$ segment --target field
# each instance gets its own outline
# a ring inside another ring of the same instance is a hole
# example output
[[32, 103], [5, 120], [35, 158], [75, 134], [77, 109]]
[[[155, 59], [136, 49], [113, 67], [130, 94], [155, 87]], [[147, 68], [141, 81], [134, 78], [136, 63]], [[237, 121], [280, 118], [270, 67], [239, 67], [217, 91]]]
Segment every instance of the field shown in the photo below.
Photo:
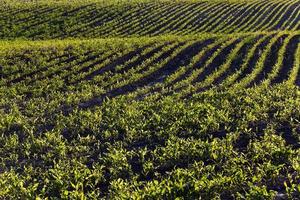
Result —
[[300, 199], [300, 0], [179, 0], [175, 1], [167, 0], [102, 1], [98, 0], [75, 1], [59, 0], [45, 1], [0, 0], [0, 199], [227, 199]]

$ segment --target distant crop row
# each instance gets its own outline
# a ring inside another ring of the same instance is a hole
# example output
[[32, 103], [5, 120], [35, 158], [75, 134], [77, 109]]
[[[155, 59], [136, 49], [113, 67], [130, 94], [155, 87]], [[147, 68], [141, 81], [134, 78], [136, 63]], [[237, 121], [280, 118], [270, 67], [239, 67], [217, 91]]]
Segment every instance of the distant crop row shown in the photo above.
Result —
[[295, 0], [271, 0], [266, 1], [252, 1], [248, 2], [242, 1], [228, 2], [216, 1], [208, 2], [204, 1], [186, 2], [167, 2], [161, 1], [135, 3], [104, 5], [100, 3], [67, 3], [59, 4], [31, 3], [2, 5], [0, 8], [0, 37], [8, 39], [15, 38], [29, 38], [36, 39], [55, 38], [78, 37], [113, 37], [142, 36], [153, 36], [163, 34], [173, 34], [180, 35], [197, 34], [205, 32], [222, 33], [250, 32], [263, 31], [286, 30], [294, 31], [300, 29], [300, 2]]

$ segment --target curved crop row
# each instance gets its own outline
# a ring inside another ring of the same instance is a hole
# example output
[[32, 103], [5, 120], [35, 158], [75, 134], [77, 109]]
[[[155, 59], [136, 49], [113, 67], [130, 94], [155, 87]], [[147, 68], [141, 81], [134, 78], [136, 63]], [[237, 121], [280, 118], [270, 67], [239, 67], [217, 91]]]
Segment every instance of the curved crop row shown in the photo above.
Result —
[[[141, 90], [140, 95], [153, 92], [170, 93], [179, 93], [184, 96], [193, 94], [211, 88], [218, 87], [233, 88], [250, 87], [256, 85], [264, 84], [293, 83], [298, 83], [299, 53], [297, 49], [300, 37], [298, 32], [280, 32], [279, 33], [230, 36], [204, 36], [203, 40], [196, 37], [181, 39], [177, 38], [167, 39], [153, 38], [137, 43], [138, 39], [134, 39], [124, 46], [119, 42], [113, 45], [109, 42], [97, 50], [97, 45], [92, 45], [87, 49], [76, 47], [68, 47], [58, 55], [55, 49], [43, 50], [32, 49], [9, 53], [1, 58], [2, 74], [1, 84], [10, 87], [20, 87], [27, 86], [31, 88], [39, 88], [49, 84], [57, 84], [56, 88], [63, 91], [68, 87], [101, 87], [100, 97], [112, 97]], [[128, 39], [122, 39], [125, 43]]]
[[167, 2], [161, 1], [120, 4], [102, 5], [96, 2], [92, 3], [62, 3], [64, 4], [24, 3], [20, 9], [20, 4], [5, 6], [0, 6], [0, 11], [2, 16], [0, 19], [0, 38], [5, 39], [19, 38], [42, 39], [56, 38], [83, 37], [95, 38], [100, 37], [155, 36], [165, 34], [183, 35], [205, 33], [203, 32], [222, 33], [253, 32], [266, 31], [287, 30], [294, 31], [299, 30], [300, 24], [300, 4], [298, 0], [268, 0], [264, 1], [236, 2], [208, 2], [204, 1], [194, 2]]

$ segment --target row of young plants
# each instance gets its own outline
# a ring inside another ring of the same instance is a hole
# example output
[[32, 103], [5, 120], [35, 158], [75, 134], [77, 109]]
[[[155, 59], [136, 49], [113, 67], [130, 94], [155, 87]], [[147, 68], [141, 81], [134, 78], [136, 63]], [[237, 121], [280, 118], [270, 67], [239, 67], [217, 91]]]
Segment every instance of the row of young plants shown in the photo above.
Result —
[[291, 15], [291, 11], [292, 13], [294, 9], [299, 9], [299, 2], [290, 2], [290, 5], [284, 7], [280, 10], [278, 12], [276, 16], [274, 17], [273, 17], [272, 21], [270, 21], [264, 25], [262, 28], [257, 30], [275, 30], [282, 26], [281, 25], [280, 23], [284, 22], [284, 20], [289, 18]]
[[236, 16], [236, 12], [240, 10], [244, 5], [244, 3], [240, 3], [238, 4], [234, 4], [229, 6], [228, 5], [226, 9], [222, 9], [221, 11], [216, 14], [215, 13], [213, 14], [217, 16], [215, 17], [211, 17], [209, 22], [206, 23], [202, 26], [197, 31], [199, 30], [201, 32], [213, 32], [214, 29], [219, 26], [219, 25], [224, 23], [226, 19], [233, 15], [234, 16]]
[[286, 18], [288, 22], [289, 20], [293, 19], [293, 16], [294, 18], [297, 11], [300, 7], [299, 1], [298, 3], [293, 4], [292, 2], [291, 5], [286, 8], [286, 11], [281, 13], [279, 17], [278, 17], [276, 21], [274, 21], [274, 24], [272, 28], [268, 28], [268, 30], [273, 30], [279, 27], [284, 27], [284, 26], [287, 22], [285, 20]]
[[254, 66], [249, 66], [252, 67], [252, 68], [249, 74], [247, 74], [247, 76], [242, 77], [236, 85], [238, 86], [236, 87], [245, 87], [250, 86], [254, 84], [256, 84], [260, 83], [258, 82], [263, 80], [264, 76], [266, 76], [267, 75], [263, 73], [263, 69], [272, 67], [274, 66], [265, 66], [265, 63], [269, 64], [269, 63], [273, 61], [273, 60], [270, 59], [276, 59], [276, 57], [271, 57], [273, 58], [268, 57], [271, 53], [272, 48], [275, 48], [277, 42], [283, 39], [282, 38], [283, 33], [282, 33], [274, 36], [267, 45], [263, 47], [264, 49], [261, 53], [257, 61]]
[[149, 87], [139, 94], [147, 95], [143, 92], [151, 93], [155, 91], [167, 90], [180, 93], [184, 96], [202, 91], [212, 87], [220, 87], [225, 88], [230, 87], [243, 88], [263, 83], [272, 84], [286, 82], [298, 85], [299, 79], [299, 63], [297, 47], [299, 43], [299, 32], [280, 32], [278, 33], [263, 33], [240, 35], [214, 36], [206, 35], [182, 38], [173, 36], [163, 37], [101, 40], [81, 41], [62, 41], [60, 46], [47, 45], [38, 47], [37, 42], [20, 42], [25, 44], [20, 48], [15, 42], [10, 42], [2, 53], [1, 58], [1, 63], [2, 78], [0, 83], [4, 87], [10, 87], [17, 91], [36, 90], [45, 92], [52, 87], [64, 91], [69, 90], [65, 87], [74, 88], [78, 87], [80, 92], [84, 88], [92, 88], [98, 91], [101, 87], [101, 93], [95, 93], [95, 96], [113, 96], [134, 91], [142, 87]]
[[[239, 24], [242, 26], [238, 27], [238, 30], [242, 30], [250, 27], [251, 25], [252, 27], [258, 25], [263, 22], [265, 21], [264, 18], [264, 16], [268, 16], [267, 13], [273, 11], [271, 10], [279, 4], [277, 3], [267, 2], [258, 7], [256, 11], [251, 15], [246, 17], [248, 18], [243, 22]], [[226, 33], [226, 30], [225, 31]]]
[[220, 32], [227, 33], [232, 32], [235, 30], [240, 30], [243, 24], [248, 23], [251, 21], [255, 22], [254, 21], [255, 18], [252, 18], [259, 14], [259, 12], [263, 12], [265, 10], [265, 6], [269, 6], [271, 5], [270, 2], [269, 2], [259, 1], [261, 2], [254, 3], [248, 6], [248, 10], [247, 10], [242, 14], [240, 16], [235, 18], [237, 20], [234, 20], [231, 24], [231, 26], [222, 26], [222, 28], [220, 29], [216, 29]]
[[205, 4], [198, 9], [195, 9], [184, 15], [186, 17], [183, 19], [177, 18], [170, 29], [169, 28], [166, 30], [164, 31], [168, 34], [180, 34], [180, 31], [178, 30], [185, 30], [189, 29], [193, 27], [193, 25], [195, 25], [198, 23], [196, 21], [200, 22], [200, 21], [205, 18], [202, 16], [205, 16], [212, 12], [221, 6], [225, 6], [220, 3], [221, 4]]
[[255, 10], [255, 8], [259, 6], [259, 5], [264, 2], [254, 2], [248, 5], [246, 3], [241, 10], [240, 8], [236, 15], [232, 15], [231, 17], [226, 18], [222, 24], [222, 26], [218, 26], [215, 30], [215, 32], [221, 32], [225, 30], [223, 29], [229, 29], [226, 27], [233, 27], [237, 25], [239, 23], [244, 20], [246, 20], [247, 16], [251, 16]]
[[274, 80], [277, 76], [281, 76], [281, 74], [279, 74], [281, 68], [288, 68], [288, 66], [285, 66], [284, 63], [284, 59], [285, 53], [289, 47], [288, 45], [290, 40], [294, 37], [296, 36], [294, 35], [288, 35], [283, 41], [281, 45], [279, 51], [278, 49], [277, 60], [276, 62], [272, 68], [263, 82], [263, 84], [270, 84], [272, 80]]
[[202, 33], [207, 32], [228, 33], [264, 31], [277, 30], [290, 30], [294, 31], [299, 30], [300, 23], [299, 2], [294, 0], [284, 1], [286, 0], [257, 1], [243, 2], [245, 1], [227, 2], [223, 2], [217, 1], [207, 2], [199, 0], [194, 2], [167, 2], [163, 1], [147, 2], [149, 1], [142, 2], [102, 4], [98, 2], [86, 2], [78, 3], [68, 2], [48, 4], [42, 1], [35, 4], [31, 3], [24, 3], [23, 5], [16, 3], [4, 4], [0, 7], [1, 13], [0, 23], [1, 27], [0, 32], [1, 39], [25, 38], [30, 39], [45, 39], [79, 37], [126, 37], [130, 36], [172, 34], [181, 35]]
[[297, 74], [299, 73], [300, 67], [300, 60], [299, 56], [296, 55], [299, 55], [300, 51], [300, 46], [299, 44], [295, 53], [295, 59], [293, 67], [289, 76], [289, 80], [286, 82], [293, 84], [299, 84], [300, 82], [298, 79], [297, 81]]
[[277, 16], [280, 16], [283, 12], [284, 14], [286, 10], [283, 10], [287, 7], [294, 3], [293, 1], [288, 1], [286, 5], [285, 2], [280, 3], [267, 12], [268, 14], [268, 15], [263, 21], [259, 21], [258, 25], [257, 25], [253, 27], [252, 28], [248, 27], [248, 30], [265, 30], [265, 27], [271, 27], [275, 24], [276, 24], [275, 20], [281, 19]]

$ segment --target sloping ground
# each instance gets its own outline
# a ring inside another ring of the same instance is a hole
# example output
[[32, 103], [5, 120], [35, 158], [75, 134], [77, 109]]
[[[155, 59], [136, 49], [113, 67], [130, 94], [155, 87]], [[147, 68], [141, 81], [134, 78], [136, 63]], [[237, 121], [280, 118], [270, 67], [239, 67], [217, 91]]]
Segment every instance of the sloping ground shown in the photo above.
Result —
[[254, 85], [272, 85], [280, 83], [299, 86], [300, 80], [300, 48], [299, 44], [300, 38], [300, 32], [280, 32], [278, 33], [215, 36], [205, 35], [194, 37], [164, 37], [142, 38], [82, 41], [48, 42], [22, 42], [8, 42], [2, 50], [0, 64], [2, 69], [0, 85], [3, 89], [21, 91], [17, 94], [29, 94], [36, 90], [45, 92], [73, 92], [87, 93], [82, 88], [90, 91], [95, 90], [91, 99], [82, 100], [82, 106], [92, 106], [100, 103], [107, 97], [113, 97], [130, 93], [134, 93], [139, 98], [159, 92], [162, 96], [177, 93], [184, 98], [211, 88], [237, 89], [250, 87]]
[[0, 127], [0, 198], [18, 198], [49, 197], [77, 199], [82, 197], [91, 198], [128, 198], [172, 199], [176, 197], [191, 198], [213, 198], [230, 199], [239, 197], [251, 199], [256, 198], [271, 199], [280, 196], [294, 198], [299, 197], [300, 163], [299, 157], [300, 137], [300, 99], [298, 86], [300, 81], [299, 60], [299, 32], [215, 36], [205, 35], [194, 37], [164, 37], [120, 39], [20, 42], [3, 42], [1, 46]]
[[257, 1], [237, 1], [233, 2], [227, 1], [201, 1], [187, 2], [177, 1], [152, 1], [125, 3], [114, 3], [110, 4], [90, 2], [83, 3], [69, 2], [65, 1], [56, 3], [45, 3], [44, 1], [36, 3], [9, 3], [5, 4], [0, 7], [0, 38], [11, 39], [19, 37], [23, 38], [38, 39], [63, 38], [74, 37], [86, 37], [90, 38], [103, 37], [154, 36], [164, 34], [174, 34], [178, 35], [197, 34], [205, 32], [222, 33], [254, 32], [259, 31], [287, 30], [294, 31], [300, 29], [300, 1], [296, 0], [262, 0]]
[[[152, 96], [138, 102], [127, 96], [106, 101], [96, 107], [83, 109], [77, 106], [77, 101], [86, 98], [67, 93], [60, 93], [56, 91], [31, 90], [30, 96], [15, 94], [16, 90], [5, 90], [1, 91], [0, 145], [0, 196], [5, 199], [40, 198], [47, 197], [69, 199], [87, 198], [138, 199], [173, 199], [177, 197], [193, 199], [203, 198], [207, 199], [218, 198], [226, 200], [240, 197], [250, 199], [260, 198], [273, 199], [277, 196], [296, 199], [300, 194], [298, 186], [300, 178], [299, 136], [300, 104], [299, 89], [283, 85], [274, 87], [251, 88], [246, 90], [222, 92], [213, 90], [205, 92], [186, 100], [176, 97], [163, 98], [159, 95]], [[94, 92], [87, 90], [86, 96]]]
[[300, 199], [300, 193], [300, 22], [300, 2], [284, 0], [261, 1], [223, 0], [152, 1], [140, 0], [133, 2], [113, 0], [102, 2], [94, 0], [82, 1], [40, 1], [0, 0], [0, 123], [0, 199], [205, 199]]

